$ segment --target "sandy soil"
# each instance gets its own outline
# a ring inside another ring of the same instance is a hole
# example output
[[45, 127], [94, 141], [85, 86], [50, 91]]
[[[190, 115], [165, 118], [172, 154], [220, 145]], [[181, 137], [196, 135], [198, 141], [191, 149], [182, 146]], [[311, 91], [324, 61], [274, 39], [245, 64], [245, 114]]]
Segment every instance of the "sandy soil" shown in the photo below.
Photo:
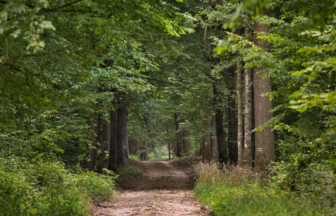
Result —
[[99, 207], [95, 207], [95, 215], [122, 216], [163, 215], [199, 215], [201, 216], [210, 215], [209, 210], [205, 207], [200, 205], [192, 194], [191, 188], [192, 189], [194, 181], [194, 174], [192, 171], [191, 162], [196, 161], [192, 159], [184, 159], [186, 160], [156, 161], [141, 161], [133, 162], [134, 165], [142, 166], [143, 172], [142, 176], [134, 177], [126, 179], [121, 185], [123, 187], [118, 189], [118, 196], [112, 198], [110, 202], [103, 203]]

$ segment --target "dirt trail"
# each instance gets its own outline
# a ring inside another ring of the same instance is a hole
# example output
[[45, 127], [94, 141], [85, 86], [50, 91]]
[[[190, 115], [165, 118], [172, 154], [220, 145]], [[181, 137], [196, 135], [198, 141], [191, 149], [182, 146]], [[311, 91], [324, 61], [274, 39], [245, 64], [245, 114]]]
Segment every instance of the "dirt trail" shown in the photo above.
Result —
[[123, 187], [118, 189], [118, 196], [112, 198], [110, 202], [103, 203], [100, 207], [95, 207], [95, 215], [122, 216], [159, 215], [198, 215], [202, 216], [209, 215], [209, 210], [198, 203], [193, 195], [191, 190], [194, 182], [194, 177], [191, 165], [192, 159], [188, 159], [184, 160], [158, 161], [132, 161], [133, 165], [141, 166], [143, 170], [142, 176], [134, 177], [126, 179], [121, 185]]

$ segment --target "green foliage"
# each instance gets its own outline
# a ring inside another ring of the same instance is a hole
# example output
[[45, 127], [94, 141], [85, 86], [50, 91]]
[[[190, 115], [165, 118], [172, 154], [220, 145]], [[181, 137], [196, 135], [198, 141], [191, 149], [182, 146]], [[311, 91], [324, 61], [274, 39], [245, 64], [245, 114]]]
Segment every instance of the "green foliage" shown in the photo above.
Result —
[[76, 187], [80, 188], [85, 191], [87, 191], [88, 194], [90, 198], [93, 202], [97, 203], [110, 200], [111, 196], [115, 194], [115, 191], [114, 182], [117, 178], [117, 175], [113, 172], [106, 169], [104, 169], [104, 171], [105, 175], [101, 175], [94, 172], [89, 171], [78, 174], [74, 181], [76, 182]]
[[129, 159], [134, 160], [139, 160], [139, 155], [129, 155]]
[[168, 160], [169, 158], [168, 154], [168, 150], [167, 146], [158, 146], [150, 150], [148, 156], [149, 160]]
[[134, 165], [132, 165], [127, 167], [123, 166], [118, 167], [117, 172], [120, 175], [124, 177], [126, 176], [133, 175], [137, 175], [142, 174], [142, 168], [140, 166]]
[[76, 174], [71, 173], [64, 168], [61, 162], [51, 161], [41, 158], [36, 158], [31, 160], [26, 158], [10, 156], [5, 158], [2, 154], [0, 157], [1, 164], [0, 169], [0, 215], [85, 215], [90, 214], [90, 201], [99, 201], [108, 200], [114, 193], [114, 176], [101, 176], [92, 172], [83, 172]]
[[127, 167], [120, 165], [117, 169], [117, 173], [120, 177], [118, 179], [118, 183], [122, 182], [130, 178], [131, 177], [135, 177], [141, 175], [142, 175], [142, 168], [140, 166], [136, 165], [130, 165]]
[[[0, 43], [5, 46], [0, 46], [0, 161], [0, 215], [89, 215], [90, 202], [97, 203], [108, 199], [113, 194], [115, 175], [101, 175], [91, 172], [84, 172], [82, 168], [86, 165], [87, 153], [89, 146], [101, 153], [101, 143], [91, 143], [100, 134], [90, 130], [98, 125], [90, 120], [98, 116], [108, 119], [108, 113], [122, 105], [133, 106], [143, 100], [144, 94], [154, 88], [147, 80], [158, 70], [158, 66], [153, 60], [152, 47], [165, 49], [168, 35], [176, 37], [191, 31], [192, 17], [185, 13], [180, 13], [177, 8], [167, 2], [159, 0], [152, 1], [124, 0], [112, 1], [106, 0], [94, 2], [90, 0], [70, 1], [30, 0], [16, 1], [0, 1]], [[139, 173], [138, 168], [134, 168], [130, 173]], [[156, 39], [161, 36], [166, 37], [165, 41]], [[122, 102], [115, 106], [116, 99]]]
[[196, 168], [199, 177], [197, 181], [197, 185], [194, 191], [198, 199], [201, 203], [212, 206], [214, 214], [219, 215], [331, 215], [335, 214], [335, 209], [330, 206], [330, 202], [325, 200], [313, 199], [313, 197], [300, 196], [296, 196], [280, 189], [276, 182], [272, 181], [270, 177], [262, 173], [253, 172], [232, 166], [225, 167], [222, 171], [218, 169], [219, 164], [213, 163], [211, 164], [199, 164]]

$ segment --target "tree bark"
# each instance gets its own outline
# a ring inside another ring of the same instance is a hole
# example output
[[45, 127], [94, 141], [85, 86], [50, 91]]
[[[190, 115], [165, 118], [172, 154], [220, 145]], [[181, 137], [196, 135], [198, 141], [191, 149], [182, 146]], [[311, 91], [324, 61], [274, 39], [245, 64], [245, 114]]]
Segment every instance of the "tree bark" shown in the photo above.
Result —
[[243, 154], [244, 150], [243, 145], [243, 101], [242, 90], [241, 71], [241, 65], [240, 56], [241, 55], [237, 54], [237, 71], [236, 75], [237, 79], [236, 82], [236, 86], [238, 105], [238, 109], [237, 134], [237, 138], [238, 158], [238, 165], [244, 166], [243, 165]]
[[149, 142], [145, 141], [145, 149], [144, 160], [148, 160], [148, 143]]
[[[229, 159], [232, 163], [237, 163], [238, 159], [238, 155], [237, 136], [237, 124], [236, 105], [236, 101], [234, 96], [233, 96], [235, 92], [234, 89], [234, 83], [231, 83], [230, 79], [227, 79], [227, 85], [229, 89], [230, 93], [228, 96], [228, 105], [227, 109], [228, 127], [228, 133], [229, 131], [228, 138]], [[232, 68], [229, 68], [229, 77], [227, 78], [234, 77], [234, 71], [236, 71]]]
[[129, 155], [133, 155], [134, 154], [133, 151], [133, 139], [129, 139], [128, 142], [128, 146], [129, 150], [127, 151], [129, 151]]
[[141, 144], [140, 147], [140, 149], [142, 153], [140, 154], [140, 158], [141, 160], [145, 160], [146, 156], [145, 155], [145, 144]]
[[222, 109], [223, 101], [223, 96], [219, 91], [218, 87], [215, 85], [219, 85], [221, 83], [215, 82], [213, 84], [214, 104], [215, 108], [216, 128], [216, 132], [218, 149], [218, 158], [220, 163], [226, 163], [228, 158], [227, 157], [228, 154], [227, 150], [226, 137], [224, 130], [224, 113]]
[[137, 140], [135, 139], [133, 140], [134, 150], [134, 155], [137, 155], [138, 145], [137, 144]]
[[[253, 98], [252, 91], [252, 69], [248, 67], [246, 68], [245, 69], [245, 117], [244, 144], [244, 154], [243, 156], [244, 166], [247, 166], [252, 167], [252, 135], [251, 133], [253, 128], [252, 125], [253, 118], [252, 115], [252, 96]], [[245, 37], [249, 37], [251, 33], [251, 30], [249, 26], [245, 27]], [[249, 14], [247, 12], [246, 14], [248, 18], [248, 22], [247, 25], [248, 25], [251, 19]], [[246, 46], [246, 50], [250, 48], [250, 46]]]
[[110, 116], [110, 147], [109, 168], [110, 170], [114, 170], [115, 172], [117, 165], [117, 112], [116, 110], [112, 110]]
[[178, 114], [175, 113], [175, 118], [176, 134], [177, 138], [176, 147], [176, 156], [179, 157], [183, 155], [181, 155], [182, 151], [182, 142], [183, 137], [181, 135], [184, 133], [178, 132], [179, 130], [179, 124], [181, 121], [182, 120], [178, 119]]
[[105, 152], [109, 152], [110, 150], [110, 125], [108, 120], [101, 114], [99, 116], [98, 142], [100, 143], [100, 152], [97, 163], [97, 171], [101, 173], [103, 168], [108, 168], [109, 160]]
[[218, 145], [216, 131], [217, 131], [216, 128], [216, 116], [214, 115], [212, 119], [211, 126], [212, 124], [211, 137], [211, 141], [212, 155], [212, 159], [217, 161], [219, 157], [218, 149]]
[[171, 158], [171, 145], [172, 144], [168, 143], [168, 151], [169, 161]]
[[189, 156], [190, 154], [190, 131], [185, 129], [183, 131], [183, 151], [184, 155], [185, 155]]
[[206, 117], [205, 128], [205, 135], [203, 137], [203, 144], [202, 155], [203, 161], [211, 161], [212, 157], [211, 152], [211, 120], [209, 116]]
[[91, 143], [88, 149], [89, 160], [87, 163], [87, 168], [92, 171], [94, 171], [96, 163], [96, 139], [95, 135], [96, 133], [96, 129], [94, 125], [94, 119], [96, 118], [90, 118], [88, 122], [89, 124], [89, 128]]
[[[266, 66], [259, 67], [254, 67], [253, 81], [254, 83], [254, 100], [255, 122], [255, 126], [256, 128], [262, 125], [272, 118], [272, 114], [270, 111], [272, 108], [272, 101], [267, 97], [263, 97], [262, 94], [268, 93], [272, 91], [272, 83], [270, 78], [263, 79], [263, 74], [260, 72], [268, 67]], [[255, 166], [259, 166], [262, 167], [266, 165], [270, 164], [271, 161], [274, 161], [274, 137], [273, 132], [271, 127], [266, 127], [261, 131], [257, 131], [255, 135]], [[262, 48], [266, 51], [268, 51], [269, 46], [267, 42], [258, 39], [258, 33], [264, 32], [265, 34], [269, 33], [269, 26], [265, 24], [261, 24], [256, 22], [254, 26], [254, 43], [258, 46]], [[264, 14], [269, 16], [269, 9], [264, 8]]]
[[127, 109], [126, 107], [122, 107], [122, 108], [117, 109], [117, 141], [118, 151], [117, 162], [117, 166], [121, 166], [122, 165], [127, 166], [129, 165], [128, 156], [128, 146], [127, 127]]
[[173, 143], [172, 146], [172, 156], [175, 157], [177, 156], [176, 152], [177, 154], [177, 141]]

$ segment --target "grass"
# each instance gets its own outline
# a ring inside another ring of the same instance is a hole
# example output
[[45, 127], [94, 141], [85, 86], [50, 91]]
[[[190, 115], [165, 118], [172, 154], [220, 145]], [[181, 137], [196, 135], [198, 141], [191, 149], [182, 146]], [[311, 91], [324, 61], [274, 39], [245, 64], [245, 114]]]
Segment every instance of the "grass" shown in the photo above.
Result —
[[117, 169], [117, 173], [119, 177], [118, 176], [117, 182], [119, 182], [119, 183], [127, 179], [132, 176], [138, 176], [142, 174], [142, 168], [140, 166], [134, 165], [129, 165], [128, 167], [122, 166], [121, 166]]
[[286, 191], [280, 189], [275, 182], [272, 182], [271, 178], [264, 173], [253, 172], [248, 169], [238, 168], [234, 166], [227, 166], [220, 170], [218, 168], [220, 164], [214, 163], [207, 164], [201, 163], [195, 167], [199, 177], [194, 192], [200, 202], [211, 207], [213, 211], [214, 215], [258, 215], [263, 216], [286, 215], [302, 215], [306, 216], [327, 215], [336, 215], [336, 210], [326, 202], [323, 203], [308, 196], [302, 196], [296, 197]]
[[139, 156], [137, 155], [129, 155], [129, 159], [134, 160], [139, 160]]
[[117, 173], [122, 176], [133, 175], [137, 175], [142, 174], [142, 168], [139, 166], [131, 165], [127, 167], [123, 166], [121, 166], [117, 169]]

